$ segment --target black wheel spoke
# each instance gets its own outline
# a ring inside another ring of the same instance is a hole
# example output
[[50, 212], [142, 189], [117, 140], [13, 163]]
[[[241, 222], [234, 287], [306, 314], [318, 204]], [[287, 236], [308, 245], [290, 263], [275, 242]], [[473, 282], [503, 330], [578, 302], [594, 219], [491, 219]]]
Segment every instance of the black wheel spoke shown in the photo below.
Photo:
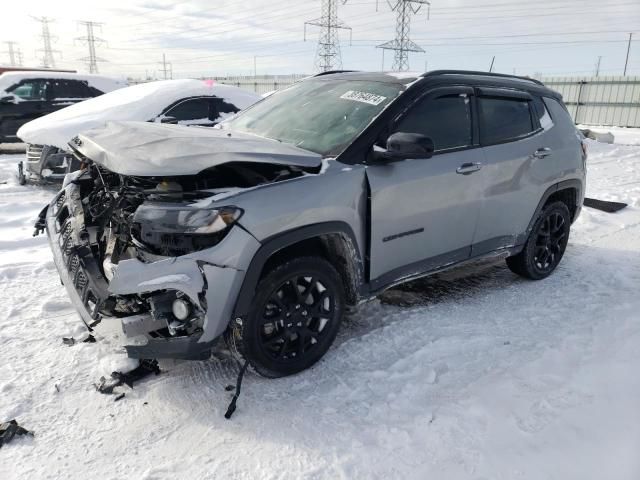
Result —
[[265, 345], [272, 346], [279, 344], [282, 340], [285, 340], [285, 335], [286, 335], [284, 331], [277, 333], [266, 340], [265, 341]]
[[334, 293], [328, 289], [325, 282], [316, 275], [294, 275], [275, 289], [263, 307], [263, 314], [258, 318], [261, 328], [260, 342], [264, 352], [272, 358], [280, 362], [298, 361], [310, 352], [315, 350], [316, 346], [321, 342], [320, 338], [324, 335], [327, 322], [335, 321], [336, 314]]

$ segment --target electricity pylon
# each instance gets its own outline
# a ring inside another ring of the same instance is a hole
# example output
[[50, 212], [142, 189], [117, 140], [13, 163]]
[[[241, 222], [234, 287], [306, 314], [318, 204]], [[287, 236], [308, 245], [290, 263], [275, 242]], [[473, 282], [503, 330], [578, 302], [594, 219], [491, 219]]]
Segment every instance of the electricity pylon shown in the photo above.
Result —
[[[307, 25], [316, 26], [320, 27], [321, 31], [319, 37], [315, 62], [317, 70], [323, 72], [342, 68], [342, 61], [338, 34], [338, 30], [342, 29], [352, 31], [351, 27], [347, 26], [343, 21], [338, 18], [338, 0], [321, 0], [321, 17], [304, 23], [304, 39], [306, 42], [306, 29]], [[347, 0], [340, 0], [341, 4], [345, 4]]]
[[41, 23], [42, 32], [41, 37], [43, 44], [43, 48], [36, 51], [38, 52], [42, 52], [41, 65], [44, 68], [55, 68], [55, 64], [54, 53], [62, 54], [61, 52], [52, 48], [52, 41], [56, 40], [51, 36], [49, 28], [49, 23], [53, 22], [53, 19], [43, 16], [41, 17], [31, 17]]
[[377, 46], [377, 48], [395, 51], [394, 62], [392, 70], [397, 71], [405, 71], [409, 69], [409, 52], [417, 52], [424, 53], [424, 50], [418, 45], [409, 39], [410, 31], [411, 16], [417, 14], [425, 4], [430, 9], [431, 3], [426, 0], [387, 0], [389, 7], [397, 13], [396, 30], [396, 38], [392, 40]]
[[83, 42], [88, 46], [90, 56], [79, 59], [82, 61], [87, 63], [89, 68], [89, 73], [98, 73], [98, 62], [105, 62], [105, 60], [96, 56], [96, 44], [104, 43], [104, 40], [95, 36], [94, 29], [96, 27], [100, 28], [104, 24], [91, 21], [77, 21], [78, 24], [86, 27], [87, 34], [83, 37], [77, 37], [76, 40]]

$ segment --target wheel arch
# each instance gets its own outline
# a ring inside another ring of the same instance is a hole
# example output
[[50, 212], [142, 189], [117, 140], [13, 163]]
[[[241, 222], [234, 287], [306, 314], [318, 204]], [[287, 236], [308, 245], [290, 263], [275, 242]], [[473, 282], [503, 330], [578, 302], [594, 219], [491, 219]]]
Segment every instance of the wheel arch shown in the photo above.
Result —
[[581, 180], [577, 179], [570, 179], [554, 184], [545, 191], [528, 225], [526, 232], [523, 233], [519, 243], [524, 243], [528, 237], [536, 220], [545, 206], [555, 201], [562, 201], [566, 203], [570, 213], [572, 222], [576, 219], [580, 211], [583, 194], [583, 184]]
[[265, 240], [252, 259], [247, 271], [236, 301], [233, 318], [241, 318], [247, 315], [259, 281], [265, 273], [285, 259], [303, 256], [317, 255], [326, 259], [336, 268], [344, 281], [347, 304], [354, 305], [358, 302], [360, 287], [364, 281], [362, 256], [354, 233], [351, 227], [345, 222], [327, 222], [298, 228], [277, 234]]

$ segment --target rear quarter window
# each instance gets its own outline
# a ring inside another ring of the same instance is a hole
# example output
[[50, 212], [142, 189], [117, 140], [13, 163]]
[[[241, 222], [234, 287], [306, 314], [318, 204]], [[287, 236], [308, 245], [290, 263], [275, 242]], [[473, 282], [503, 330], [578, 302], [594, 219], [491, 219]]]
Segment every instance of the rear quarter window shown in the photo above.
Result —
[[528, 100], [522, 99], [499, 97], [478, 97], [479, 112], [480, 138], [482, 145], [489, 145], [508, 142], [527, 135], [534, 131], [534, 127]]
[[533, 101], [536, 113], [539, 120], [540, 126], [545, 130], [549, 130], [553, 125], [552, 118], [542, 98], [535, 95]]

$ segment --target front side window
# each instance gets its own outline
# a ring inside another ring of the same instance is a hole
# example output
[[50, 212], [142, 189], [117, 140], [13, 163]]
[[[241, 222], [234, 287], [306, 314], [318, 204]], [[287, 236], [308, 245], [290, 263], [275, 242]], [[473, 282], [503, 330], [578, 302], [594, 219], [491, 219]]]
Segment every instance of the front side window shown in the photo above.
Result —
[[208, 121], [209, 117], [209, 99], [198, 98], [200, 99], [192, 99], [186, 100], [177, 105], [166, 112], [165, 116], [172, 117], [179, 121], [190, 121], [197, 120]]
[[468, 146], [472, 144], [472, 129], [470, 103], [467, 94], [455, 94], [422, 100], [407, 113], [400, 121], [395, 129], [396, 132], [415, 133], [424, 135], [433, 139], [435, 150], [437, 151]]
[[326, 156], [339, 154], [356, 139], [373, 120], [404, 90], [404, 86], [399, 84], [363, 80], [327, 79], [318, 78], [304, 81], [265, 99], [223, 125], [224, 127], [253, 134], [287, 143]]
[[46, 94], [47, 82], [41, 79], [39, 80], [27, 80], [13, 86], [6, 91], [24, 100], [46, 100]]
[[534, 128], [530, 111], [529, 101], [522, 99], [495, 97], [481, 97], [478, 99], [479, 111], [480, 137], [482, 145], [490, 145], [510, 141], [529, 134], [534, 131]]

